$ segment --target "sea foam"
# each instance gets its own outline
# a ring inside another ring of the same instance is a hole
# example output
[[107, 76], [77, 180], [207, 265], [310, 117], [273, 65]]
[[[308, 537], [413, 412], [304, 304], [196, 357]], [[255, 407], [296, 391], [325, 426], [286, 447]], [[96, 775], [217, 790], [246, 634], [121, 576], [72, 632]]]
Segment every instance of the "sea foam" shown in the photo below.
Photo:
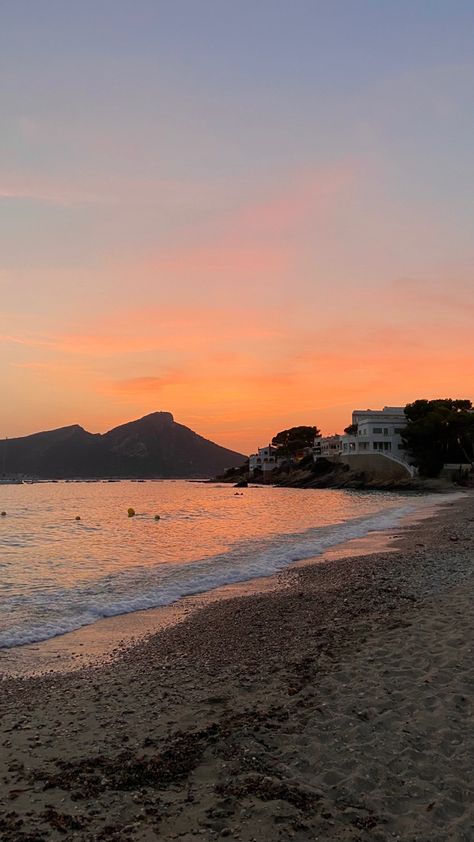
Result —
[[210, 591], [223, 586], [244, 582], [278, 573], [293, 563], [320, 555], [329, 548], [372, 532], [393, 528], [404, 516], [422, 505], [422, 501], [411, 501], [403, 505], [392, 507], [368, 516], [255, 541], [251, 540], [240, 541], [226, 552], [185, 564], [161, 564], [131, 567], [68, 588], [38, 587], [26, 596], [22, 594], [4, 594], [3, 604], [12, 617], [27, 612], [20, 622], [14, 622], [0, 633], [0, 648], [9, 648], [45, 640], [74, 630], [104, 618], [172, 604], [185, 597]]

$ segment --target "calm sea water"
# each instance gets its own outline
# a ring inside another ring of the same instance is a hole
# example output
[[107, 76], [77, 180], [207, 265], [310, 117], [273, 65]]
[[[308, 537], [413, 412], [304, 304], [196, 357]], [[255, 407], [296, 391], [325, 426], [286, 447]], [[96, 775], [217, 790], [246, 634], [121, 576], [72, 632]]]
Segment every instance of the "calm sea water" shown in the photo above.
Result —
[[[394, 493], [372, 493], [351, 491], [250, 488], [237, 495], [233, 487], [177, 481], [152, 481], [141, 483], [125, 481], [118, 483], [48, 483], [0, 487], [0, 509], [8, 513], [0, 519], [0, 648], [46, 639], [109, 616], [172, 603], [181, 597], [274, 573], [294, 561], [310, 557], [339, 542], [394, 525], [404, 514], [426, 503], [426, 498], [407, 497]], [[137, 511], [134, 519], [126, 516], [129, 505]]]

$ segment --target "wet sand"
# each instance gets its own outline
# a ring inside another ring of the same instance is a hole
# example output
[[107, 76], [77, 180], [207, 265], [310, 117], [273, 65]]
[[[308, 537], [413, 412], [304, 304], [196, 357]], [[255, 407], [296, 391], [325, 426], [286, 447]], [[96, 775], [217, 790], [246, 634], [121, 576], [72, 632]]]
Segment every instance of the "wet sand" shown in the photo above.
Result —
[[[117, 653], [146, 637], [178, 623], [197, 611], [218, 601], [268, 592], [287, 587], [292, 579], [287, 574], [297, 567], [318, 564], [340, 558], [394, 551], [392, 540], [401, 526], [416, 523], [434, 514], [442, 503], [434, 502], [417, 508], [410, 514], [404, 515], [399, 525], [388, 530], [370, 532], [362, 537], [349, 540], [333, 546], [316, 557], [293, 563], [279, 574], [225, 586], [184, 598], [168, 606], [138, 611], [106, 618], [68, 633], [41, 642], [8, 649], [0, 649], [0, 676], [18, 676], [41, 675], [47, 672], [71, 672], [86, 666], [99, 665], [116, 657]], [[455, 499], [459, 494], [452, 493], [451, 498]]]
[[473, 782], [474, 754], [473, 692], [474, 498], [470, 493], [443, 506], [433, 518], [397, 530], [388, 551], [332, 558], [329, 562], [296, 567], [281, 575], [276, 589], [213, 601], [134, 646], [128, 646], [111, 662], [66, 674], [56, 673], [34, 678], [5, 678], [0, 687], [0, 839], [4, 842], [40, 842], [59, 839], [149, 842], [170, 839], [311, 840], [401, 840], [405, 842], [470, 841], [474, 838]]
[[[279, 574], [221, 587], [207, 592], [184, 598], [168, 606], [132, 612], [103, 619], [74, 631], [37, 643], [0, 650], [0, 677], [11, 676], [21, 677], [42, 675], [52, 672], [71, 672], [88, 666], [99, 666], [117, 657], [124, 649], [135, 645], [149, 635], [157, 633], [188, 618], [194, 613], [219, 601], [271, 592], [288, 587], [291, 581], [288, 575], [292, 568], [323, 563], [333, 559], [370, 553], [390, 552], [392, 531], [372, 533], [334, 546], [319, 556], [295, 563]], [[429, 514], [429, 510], [422, 510], [415, 515], [420, 519]]]

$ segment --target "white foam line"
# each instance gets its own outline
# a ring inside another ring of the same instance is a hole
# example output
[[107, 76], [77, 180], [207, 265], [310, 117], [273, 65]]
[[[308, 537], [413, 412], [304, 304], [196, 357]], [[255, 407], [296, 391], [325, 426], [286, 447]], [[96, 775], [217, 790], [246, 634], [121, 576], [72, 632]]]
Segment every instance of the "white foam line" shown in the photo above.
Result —
[[[393, 528], [409, 513], [443, 501], [444, 495], [435, 497], [426, 498], [362, 518], [308, 530], [297, 535], [283, 535], [268, 540], [262, 550], [262, 542], [252, 549], [251, 544], [246, 542], [221, 555], [188, 564], [161, 565], [136, 568], [109, 575], [80, 589], [65, 589], [37, 591], [27, 599], [28, 604], [39, 613], [50, 613], [50, 620], [33, 621], [24, 627], [18, 626], [0, 633], [0, 648], [10, 648], [49, 639], [93, 623], [103, 618], [169, 605], [184, 597], [207, 592], [220, 587], [276, 574], [293, 563], [320, 555], [328, 548], [365, 535], [370, 532]], [[6, 605], [12, 610], [25, 604], [25, 597], [17, 596], [7, 600]], [[69, 613], [64, 616], [65, 606]]]

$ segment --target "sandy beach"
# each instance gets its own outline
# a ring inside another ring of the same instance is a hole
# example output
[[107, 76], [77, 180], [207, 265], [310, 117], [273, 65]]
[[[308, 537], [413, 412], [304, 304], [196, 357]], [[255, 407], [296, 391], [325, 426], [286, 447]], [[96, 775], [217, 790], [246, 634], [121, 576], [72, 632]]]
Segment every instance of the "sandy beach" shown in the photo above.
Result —
[[142, 641], [125, 647], [114, 659], [71, 672], [21, 678], [5, 675], [0, 686], [0, 839], [4, 842], [44, 842], [58, 839], [110, 842], [231, 838], [249, 842], [268, 840], [329, 840], [427, 842], [470, 842], [474, 837], [474, 728], [472, 703], [474, 687], [474, 496], [470, 493], [442, 505], [433, 517], [390, 532], [392, 552], [374, 551], [291, 568], [264, 591], [213, 601], [153, 634], [150, 624]]

